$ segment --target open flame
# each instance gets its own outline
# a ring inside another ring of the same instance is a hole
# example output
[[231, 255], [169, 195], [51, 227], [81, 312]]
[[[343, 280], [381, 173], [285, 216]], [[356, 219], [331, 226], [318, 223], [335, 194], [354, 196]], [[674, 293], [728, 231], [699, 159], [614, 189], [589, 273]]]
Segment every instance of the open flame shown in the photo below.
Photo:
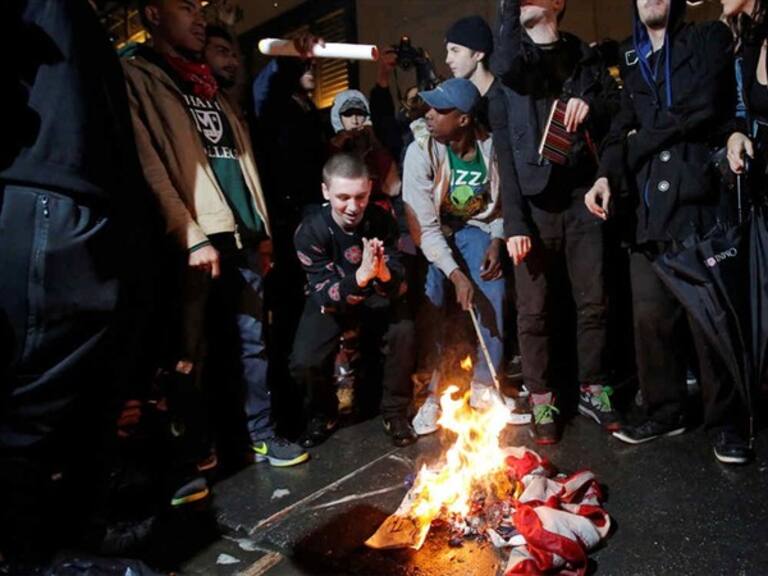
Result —
[[430, 469], [426, 465], [422, 467], [414, 483], [412, 505], [409, 515], [419, 527], [428, 527], [437, 517], [467, 516], [473, 495], [478, 490], [504, 498], [512, 488], [506, 475], [505, 454], [499, 443], [499, 436], [508, 422], [508, 410], [496, 394], [489, 393], [488, 407], [482, 410], [474, 410], [469, 403], [469, 392], [458, 398], [453, 397], [458, 391], [457, 386], [450, 386], [441, 397], [442, 414], [439, 423], [443, 428], [457, 434], [456, 440], [446, 453], [440, 466]]
[[[500, 446], [500, 436], [509, 421], [509, 411], [496, 388], [490, 388], [478, 399], [480, 405], [473, 408], [470, 404], [471, 391], [460, 395], [458, 386], [451, 386], [440, 396], [441, 416], [438, 422], [443, 429], [455, 435], [455, 440], [439, 461], [429, 466], [423, 465], [417, 475], [411, 488], [398, 509], [365, 544], [375, 548], [411, 547], [418, 550], [424, 543], [434, 520], [443, 520], [454, 527], [463, 524], [480, 501], [487, 505], [508, 500], [516, 494], [517, 482], [509, 479], [507, 462], [508, 449]], [[462, 368], [473, 365], [470, 357], [461, 362]]]
[[481, 408], [469, 406], [470, 392], [459, 396], [459, 388], [451, 385], [440, 398], [442, 415], [438, 422], [442, 428], [454, 434], [456, 439], [439, 461], [429, 466], [424, 465], [396, 511], [387, 518], [364, 544], [374, 549], [410, 548], [416, 550], [422, 547], [435, 521], [450, 530], [449, 546], [461, 546], [463, 540], [470, 538], [487, 539], [507, 558], [503, 574], [542, 574], [561, 569], [580, 574], [586, 569], [586, 553], [608, 536], [611, 524], [609, 515], [602, 509], [601, 490], [593, 473], [586, 469], [569, 476], [563, 474], [557, 475], [546, 460], [524, 447], [500, 447], [500, 436], [508, 422], [508, 409], [496, 388], [489, 388], [484, 397], [472, 398]]
[[471, 358], [468, 354], [460, 363], [460, 366], [463, 370], [468, 372], [472, 371], [473, 367], [473, 363]]

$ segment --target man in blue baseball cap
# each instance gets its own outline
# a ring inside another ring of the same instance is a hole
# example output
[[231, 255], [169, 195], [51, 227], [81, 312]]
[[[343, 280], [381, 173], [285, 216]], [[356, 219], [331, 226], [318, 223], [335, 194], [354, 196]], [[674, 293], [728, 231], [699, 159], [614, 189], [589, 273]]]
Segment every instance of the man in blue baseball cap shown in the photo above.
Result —
[[[503, 317], [505, 290], [501, 267], [500, 254], [503, 244], [503, 227], [499, 197], [499, 180], [491, 136], [475, 123], [473, 115], [481, 96], [477, 89], [468, 79], [454, 78], [446, 81], [433, 90], [419, 94], [430, 109], [425, 116], [429, 135], [415, 140], [407, 150], [404, 164], [403, 193], [411, 233], [430, 264], [425, 288], [428, 301], [443, 312], [447, 305], [446, 290], [452, 287], [457, 303], [466, 311], [474, 308], [478, 315], [480, 329], [496, 373], [501, 370], [503, 359]], [[495, 391], [493, 376], [479, 343], [472, 383], [471, 404], [477, 408], [487, 405]], [[417, 433], [425, 434], [436, 430], [436, 417], [423, 422], [417, 418], [413, 425]], [[437, 413], [437, 402], [434, 396], [427, 400]], [[441, 319], [446, 314], [436, 314]]]

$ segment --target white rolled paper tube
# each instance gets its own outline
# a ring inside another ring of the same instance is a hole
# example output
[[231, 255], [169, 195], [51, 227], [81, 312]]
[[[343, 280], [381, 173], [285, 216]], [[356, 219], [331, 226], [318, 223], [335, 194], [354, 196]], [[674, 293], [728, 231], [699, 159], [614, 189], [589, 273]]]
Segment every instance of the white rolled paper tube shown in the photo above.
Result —
[[[331, 58], [374, 61], [378, 60], [379, 52], [377, 46], [373, 45], [342, 43], [326, 43], [325, 46], [316, 45], [313, 49], [313, 56], [319, 58]], [[273, 56], [289, 56], [298, 57], [299, 55], [294, 46], [293, 41], [289, 40], [272, 38], [264, 38], [258, 42], [258, 48], [262, 54]]]

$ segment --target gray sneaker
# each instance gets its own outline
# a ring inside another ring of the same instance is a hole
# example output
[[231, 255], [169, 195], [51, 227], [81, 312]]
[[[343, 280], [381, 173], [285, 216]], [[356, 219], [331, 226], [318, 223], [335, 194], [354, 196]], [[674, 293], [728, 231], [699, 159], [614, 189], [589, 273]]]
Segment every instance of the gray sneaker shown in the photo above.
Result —
[[302, 447], [283, 438], [276, 436], [259, 441], [253, 442], [251, 446], [255, 454], [255, 462], [259, 462], [268, 461], [272, 467], [290, 467], [305, 462], [309, 457], [309, 453], [305, 451]]
[[606, 430], [610, 432], [614, 432], [621, 429], [621, 421], [617, 413], [612, 406], [611, 397], [613, 393], [613, 389], [609, 386], [596, 386], [582, 388], [580, 395], [578, 406], [579, 413], [587, 417], [592, 419], [599, 424]]

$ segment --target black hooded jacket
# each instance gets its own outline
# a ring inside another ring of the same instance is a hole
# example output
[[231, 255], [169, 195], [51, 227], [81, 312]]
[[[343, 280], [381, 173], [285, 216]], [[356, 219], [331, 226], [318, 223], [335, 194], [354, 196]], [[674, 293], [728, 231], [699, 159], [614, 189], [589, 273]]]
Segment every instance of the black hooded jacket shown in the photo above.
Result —
[[567, 205], [574, 190], [588, 186], [594, 179], [597, 164], [581, 132], [571, 151], [569, 165], [565, 167], [552, 165], [548, 160], [540, 159], [539, 146], [553, 104], [556, 99], [580, 98], [589, 104], [590, 112], [583, 126], [596, 145], [607, 132], [611, 118], [617, 109], [619, 100], [618, 88], [598, 53], [572, 34], [561, 33], [559, 42], [549, 50], [535, 44], [520, 24], [520, 0], [499, 0], [499, 28], [491, 63], [492, 71], [504, 84], [503, 97], [489, 98], [489, 116], [498, 157], [502, 191], [502, 203], [506, 236], [531, 235], [534, 226], [529, 216], [526, 198], [546, 194], [563, 195], [562, 204]]
[[707, 233], [717, 220], [719, 207], [719, 186], [712, 159], [713, 150], [725, 144], [735, 98], [732, 34], [721, 22], [684, 23], [685, 0], [673, 0], [664, 47], [652, 55], [647, 33], [635, 10], [635, 33], [621, 48], [621, 74], [624, 81], [620, 110], [612, 123], [610, 132], [604, 143], [599, 175], [608, 177], [613, 192], [624, 191], [615, 210], [631, 219], [629, 243], [681, 241], [693, 233]]
[[133, 193], [145, 183], [135, 175], [140, 174], [122, 69], [97, 16], [86, 0], [11, 0], [4, 4], [0, 27], [0, 50], [10, 101], [4, 110], [9, 135], [0, 146], [0, 181], [57, 190], [65, 194], [113, 199], [122, 191]]

